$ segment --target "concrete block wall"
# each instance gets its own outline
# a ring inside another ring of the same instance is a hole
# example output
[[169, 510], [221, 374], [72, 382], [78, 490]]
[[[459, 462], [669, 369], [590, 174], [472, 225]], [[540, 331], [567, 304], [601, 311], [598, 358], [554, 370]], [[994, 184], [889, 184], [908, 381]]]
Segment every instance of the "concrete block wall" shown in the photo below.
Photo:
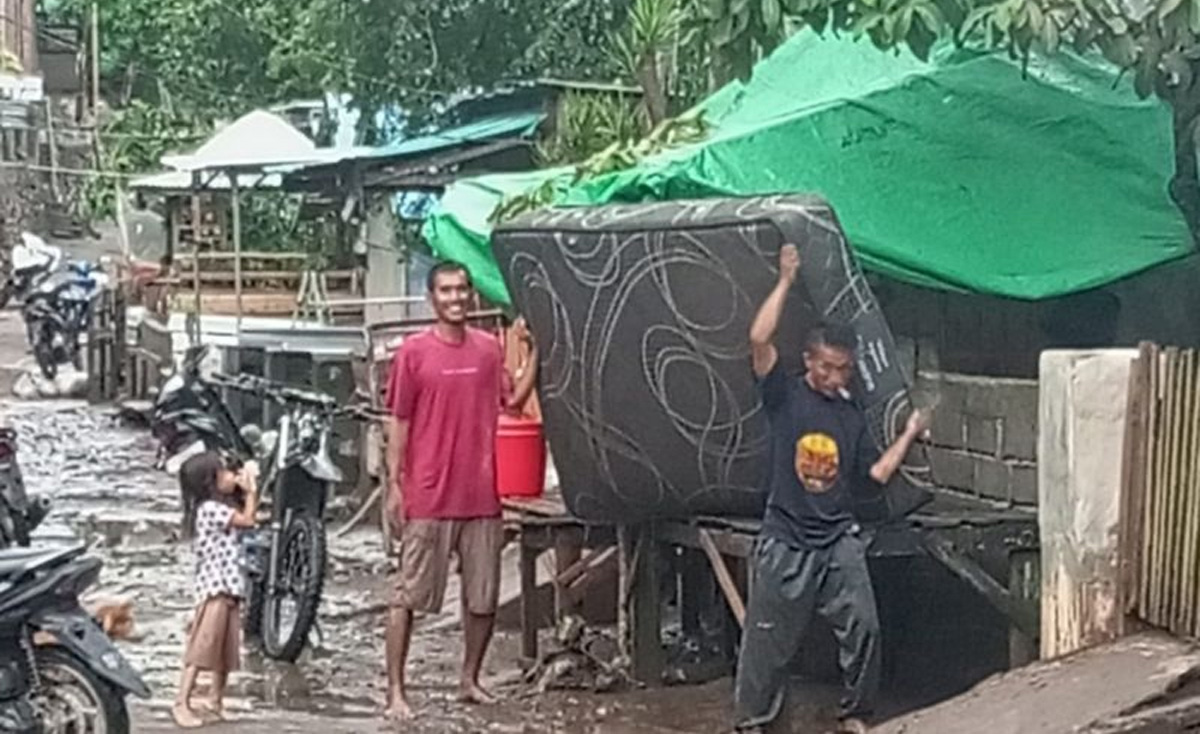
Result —
[[941, 486], [989, 500], [1017, 505], [1037, 505], [1038, 384], [1036, 380], [980, 377], [921, 371], [916, 380], [917, 403], [936, 401], [929, 454], [935, 479]]

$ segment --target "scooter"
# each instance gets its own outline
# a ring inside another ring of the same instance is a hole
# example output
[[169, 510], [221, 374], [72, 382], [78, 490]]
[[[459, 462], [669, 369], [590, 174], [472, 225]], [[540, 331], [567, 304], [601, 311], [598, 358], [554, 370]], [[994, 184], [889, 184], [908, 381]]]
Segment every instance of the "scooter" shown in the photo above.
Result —
[[151, 417], [151, 432], [158, 443], [157, 467], [176, 475], [185, 459], [207, 450], [223, 450], [249, 456], [253, 448], [245, 440], [225, 406], [220, 390], [201, 376], [201, 366], [208, 353], [206, 344], [188, 348], [177, 372], [164, 383], [155, 401]]
[[13, 248], [11, 273], [7, 280], [0, 286], [0, 308], [5, 307], [13, 297], [23, 299], [33, 290], [57, 271], [62, 260], [62, 249], [46, 243], [43, 239], [29, 232], [22, 232], [21, 242]]
[[94, 299], [107, 284], [109, 277], [98, 267], [84, 261], [70, 264], [67, 274], [45, 280], [27, 296], [22, 310], [29, 342], [40, 369], [47, 379], [54, 379], [60, 364], [71, 363], [80, 368], [80, 335], [87, 331], [91, 318]]
[[99, 623], [81, 608], [79, 596], [97, 581], [102, 565], [98, 558], [86, 556], [82, 546], [59, 549], [13, 549], [0, 551], [0, 731], [24, 734], [72, 734], [76, 732], [104, 732], [108, 734], [128, 734], [131, 721], [125, 699], [128, 694], [149, 698], [149, 688], [103, 631]]

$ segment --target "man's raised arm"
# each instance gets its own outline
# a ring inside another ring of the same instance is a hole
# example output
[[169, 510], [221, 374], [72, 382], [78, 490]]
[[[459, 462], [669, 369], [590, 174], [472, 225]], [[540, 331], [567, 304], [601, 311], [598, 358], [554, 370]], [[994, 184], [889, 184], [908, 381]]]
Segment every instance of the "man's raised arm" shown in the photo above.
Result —
[[797, 248], [788, 243], [781, 248], [779, 256], [779, 278], [774, 288], [762, 304], [751, 326], [750, 333], [750, 340], [753, 368], [756, 375], [760, 377], [766, 376], [775, 365], [778, 359], [778, 353], [774, 343], [774, 339], [789, 290], [795, 281], [800, 265], [800, 260]]

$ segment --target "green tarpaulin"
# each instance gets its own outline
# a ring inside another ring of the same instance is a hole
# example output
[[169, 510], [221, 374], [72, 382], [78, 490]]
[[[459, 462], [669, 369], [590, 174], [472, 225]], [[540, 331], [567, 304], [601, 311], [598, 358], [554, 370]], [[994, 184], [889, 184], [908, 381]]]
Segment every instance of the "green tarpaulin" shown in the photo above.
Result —
[[[726, 86], [703, 104], [711, 128], [705, 142], [661, 153], [631, 169], [584, 182], [566, 193], [563, 205], [591, 205], [619, 201], [800, 192], [823, 194], [834, 206], [859, 257], [870, 270], [920, 285], [1028, 299], [1048, 298], [1100, 285], [1187, 254], [1191, 243], [1182, 217], [1169, 199], [1166, 187], [1173, 167], [1170, 113], [1158, 100], [1140, 100], [1106, 63], [1064, 54], [1031, 63], [1024, 77], [1019, 64], [1000, 54], [979, 54], [941, 46], [926, 63], [906, 53], [881, 53], [868, 43], [802, 34], [760, 64], [749, 83]], [[424, 232], [435, 253], [468, 263], [481, 291], [496, 302], [509, 302], [488, 242], [488, 216], [500, 201], [562, 171], [465, 179], [449, 189]]]

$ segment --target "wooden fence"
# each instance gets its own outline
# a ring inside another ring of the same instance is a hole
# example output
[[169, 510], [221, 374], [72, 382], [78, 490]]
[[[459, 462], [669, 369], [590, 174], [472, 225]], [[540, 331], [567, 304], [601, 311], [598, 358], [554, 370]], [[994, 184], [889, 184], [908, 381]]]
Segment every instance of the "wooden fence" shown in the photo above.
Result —
[[126, 344], [126, 306], [123, 291], [119, 288], [102, 290], [92, 305], [92, 316], [88, 329], [85, 366], [88, 376], [88, 400], [94, 403], [111, 401], [117, 398], [121, 391], [125, 374]]
[[1125, 611], [1144, 622], [1182, 636], [1200, 637], [1200, 352], [1143, 344], [1131, 371], [1124, 464], [1121, 547]]

